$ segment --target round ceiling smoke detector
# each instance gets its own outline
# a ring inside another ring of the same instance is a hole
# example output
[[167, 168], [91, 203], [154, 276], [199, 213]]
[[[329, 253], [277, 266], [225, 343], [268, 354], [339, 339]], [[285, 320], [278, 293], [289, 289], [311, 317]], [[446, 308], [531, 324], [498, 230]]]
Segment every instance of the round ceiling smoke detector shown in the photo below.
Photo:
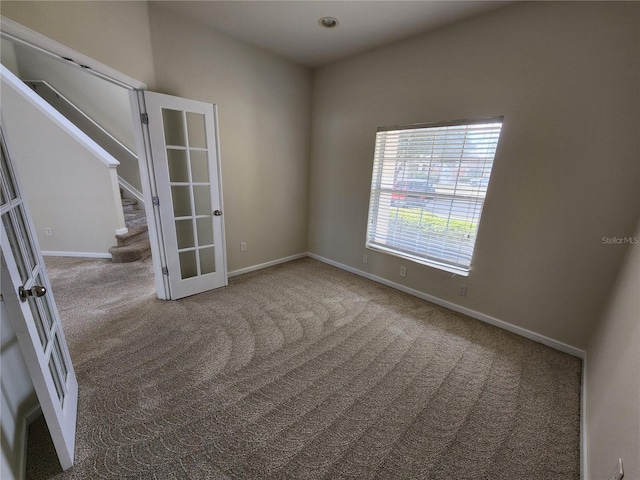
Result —
[[323, 27], [328, 28], [333, 28], [337, 26], [338, 25], [338, 21], [336, 18], [332, 17], [324, 17], [319, 19], [318, 24]]

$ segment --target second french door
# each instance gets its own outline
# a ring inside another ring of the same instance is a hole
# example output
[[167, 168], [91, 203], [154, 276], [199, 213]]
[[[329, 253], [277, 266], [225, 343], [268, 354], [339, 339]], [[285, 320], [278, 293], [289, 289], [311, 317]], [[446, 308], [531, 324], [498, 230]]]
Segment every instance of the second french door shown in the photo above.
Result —
[[177, 299], [227, 285], [227, 277], [220, 164], [219, 157], [216, 108], [213, 104], [145, 91], [144, 96], [147, 115], [149, 139], [157, 193], [153, 200], [159, 210], [166, 262], [164, 274], [169, 277], [170, 299]]

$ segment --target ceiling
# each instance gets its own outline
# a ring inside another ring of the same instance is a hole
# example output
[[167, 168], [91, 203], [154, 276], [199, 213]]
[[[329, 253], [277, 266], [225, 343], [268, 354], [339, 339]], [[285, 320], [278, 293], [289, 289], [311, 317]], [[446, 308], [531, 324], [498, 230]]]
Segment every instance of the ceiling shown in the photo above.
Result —
[[[319, 1], [309, 0], [287, 1], [253, 0], [219, 1], [199, 1], [179, 0], [154, 2], [159, 7], [184, 16], [230, 35], [266, 49], [309, 67], [319, 67], [361, 52], [426, 31], [435, 29], [513, 3], [505, 1], [378, 1], [360, 0], [352, 1]], [[318, 26], [318, 19], [327, 16], [335, 17], [339, 22], [337, 27], [329, 29]]]

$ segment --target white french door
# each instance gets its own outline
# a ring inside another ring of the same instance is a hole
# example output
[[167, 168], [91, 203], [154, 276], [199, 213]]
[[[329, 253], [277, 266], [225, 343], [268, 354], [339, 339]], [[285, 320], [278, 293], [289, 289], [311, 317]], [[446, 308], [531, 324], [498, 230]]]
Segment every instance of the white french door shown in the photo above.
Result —
[[33, 383], [61, 465], [64, 470], [73, 466], [78, 395], [78, 386], [59, 316], [32, 222], [20, 192], [20, 187], [10, 160], [3, 135], [0, 128], [0, 213], [1, 277], [2, 295]]
[[228, 285], [227, 277], [222, 198], [221, 173], [219, 157], [216, 107], [208, 103], [145, 91], [144, 96], [147, 115], [149, 140], [157, 194], [153, 201], [159, 209], [166, 264], [165, 274], [169, 281], [169, 298], [176, 299]]

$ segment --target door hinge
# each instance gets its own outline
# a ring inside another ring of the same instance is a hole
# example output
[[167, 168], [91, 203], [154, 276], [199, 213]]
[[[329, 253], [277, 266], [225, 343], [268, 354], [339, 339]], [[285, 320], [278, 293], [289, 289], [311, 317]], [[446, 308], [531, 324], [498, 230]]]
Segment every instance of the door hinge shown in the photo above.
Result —
[[158, 196], [154, 196], [153, 198], [152, 196], [152, 204], [155, 206], [159, 206], [160, 204], [159, 198]]
[[168, 267], [162, 267], [162, 271], [163, 275], [167, 275], [168, 277], [169, 273]]
[[143, 124], [148, 125], [149, 125], [149, 118], [147, 113], [142, 113], [141, 116], [141, 120]]

